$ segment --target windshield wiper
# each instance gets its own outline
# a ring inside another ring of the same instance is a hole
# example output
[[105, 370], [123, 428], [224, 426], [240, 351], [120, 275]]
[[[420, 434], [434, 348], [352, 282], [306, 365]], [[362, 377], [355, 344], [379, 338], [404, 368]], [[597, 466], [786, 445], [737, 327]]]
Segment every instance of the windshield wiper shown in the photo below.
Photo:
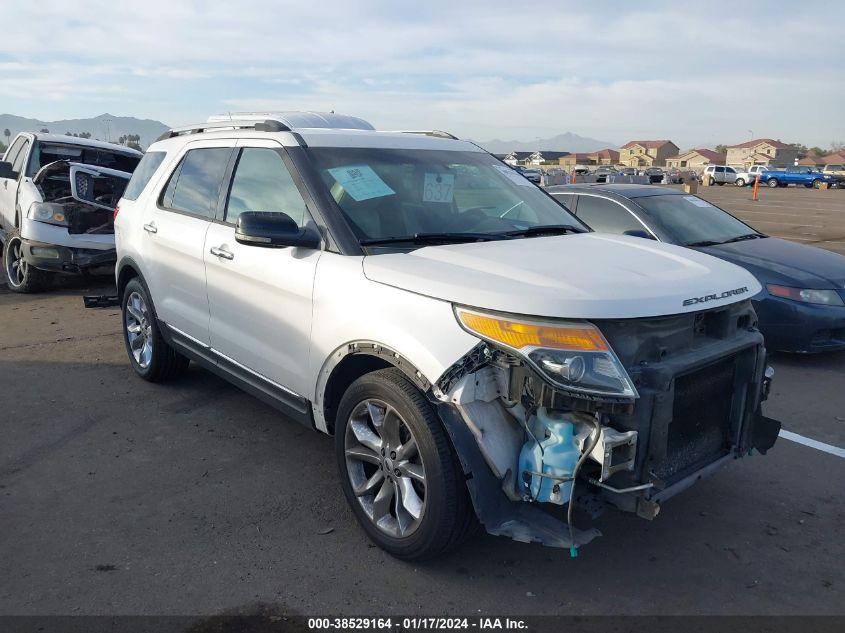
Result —
[[717, 245], [722, 243], [722, 242], [710, 240], [702, 240], [704, 241], [690, 242], [684, 243], [683, 246], [688, 247], [703, 247]]
[[419, 233], [409, 236], [390, 237], [367, 239], [360, 240], [360, 244], [364, 246], [386, 245], [390, 244], [407, 243], [456, 243], [486, 241], [492, 241], [506, 239], [511, 239], [508, 234], [492, 233], [448, 232], [441, 233]]
[[721, 241], [706, 240], [702, 241], [684, 243], [683, 246], [690, 247], [702, 247], [725, 244], [730, 243], [753, 239], [756, 239], [765, 237], [764, 235], [757, 233], [747, 234], [738, 236], [727, 240]]
[[583, 229], [572, 225], [541, 225], [505, 232], [497, 234], [499, 235], [514, 237], [522, 237], [546, 235], [559, 235], [569, 233], [582, 233], [587, 232]]
[[761, 234], [757, 233], [747, 234], [738, 236], [727, 240], [723, 242], [723, 244], [761, 238], [766, 237]]

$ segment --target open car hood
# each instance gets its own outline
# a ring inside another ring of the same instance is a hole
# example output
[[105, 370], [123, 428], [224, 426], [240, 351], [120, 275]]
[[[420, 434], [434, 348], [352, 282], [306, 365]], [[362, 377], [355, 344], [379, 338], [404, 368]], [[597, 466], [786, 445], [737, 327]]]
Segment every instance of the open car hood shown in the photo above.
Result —
[[761, 286], [749, 272], [725, 261], [687, 249], [633, 237], [594, 233], [425, 247], [406, 253], [371, 255], [364, 258], [363, 269], [367, 279], [431, 297], [478, 308], [511, 313], [560, 318], [635, 318], [675, 314], [713, 308], [750, 298], [761, 290]]
[[59, 160], [46, 165], [39, 170], [33, 178], [33, 182], [40, 186], [47, 178], [69, 178], [72, 198], [80, 202], [103, 209], [113, 209], [114, 205], [95, 198], [96, 178], [110, 178], [124, 181], [120, 190], [121, 195], [132, 174], [127, 172], [98, 166], [64, 160]]

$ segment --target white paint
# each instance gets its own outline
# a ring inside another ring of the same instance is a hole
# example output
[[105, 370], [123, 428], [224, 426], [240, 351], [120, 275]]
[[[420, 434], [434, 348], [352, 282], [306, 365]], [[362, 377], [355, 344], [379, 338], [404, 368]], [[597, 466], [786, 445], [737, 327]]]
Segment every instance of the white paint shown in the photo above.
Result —
[[[427, 247], [406, 253], [371, 256], [364, 259], [364, 272], [368, 279], [411, 292], [476, 308], [526, 315], [566, 319], [637, 318], [689, 312], [731, 304], [755, 295], [761, 289], [757, 280], [745, 270], [723, 261], [689, 249], [639, 238], [598, 233]], [[683, 305], [686, 299], [715, 295], [719, 296], [702, 304]], [[745, 294], [721, 297], [721, 293], [745, 287], [749, 290]]]
[[778, 435], [787, 440], [795, 442], [815, 449], [824, 452], [843, 458], [845, 458], [845, 449], [828, 444], [782, 429]]

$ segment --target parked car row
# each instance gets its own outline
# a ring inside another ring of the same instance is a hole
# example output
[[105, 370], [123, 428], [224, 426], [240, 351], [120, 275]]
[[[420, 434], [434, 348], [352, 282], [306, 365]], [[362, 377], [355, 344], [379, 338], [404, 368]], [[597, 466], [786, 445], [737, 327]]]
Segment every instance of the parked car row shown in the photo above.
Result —
[[[727, 462], [772, 448], [781, 425], [761, 412], [772, 380], [761, 326], [797, 329], [769, 347], [804, 342], [792, 319], [828, 318], [827, 334], [810, 332], [810, 352], [841, 344], [843, 285], [839, 259], [793, 249], [761, 234], [701, 199], [658, 187], [600, 185], [542, 189], [476, 145], [437, 133], [380, 132], [361, 119], [333, 113], [246, 113], [172, 130], [149, 148], [136, 167], [102, 235], [113, 235], [122, 331], [129, 364], [139, 377], [155, 383], [173, 379], [195, 362], [261, 399], [308, 427], [333, 436], [342, 490], [363, 530], [378, 546], [403, 559], [440, 555], [468, 538], [479, 523], [491, 534], [568, 549], [572, 555], [599, 534], [593, 527], [575, 527], [573, 511], [584, 507], [594, 517], [605, 505], [653, 519], [666, 501]], [[94, 171], [88, 158], [67, 167], [71, 194], [53, 199], [16, 157], [6, 170], [11, 189], [35, 188], [24, 217], [39, 223], [43, 204], [59, 214], [113, 202], [122, 176]], [[15, 215], [3, 206], [4, 248], [22, 243]], [[31, 247], [11, 259], [41, 271]], [[18, 283], [19, 293], [36, 288]], [[64, 165], [51, 174], [64, 178]]]
[[734, 184], [740, 187], [753, 184], [759, 176], [759, 182], [772, 188], [783, 187], [790, 185], [802, 185], [809, 188], [820, 188], [823, 183], [832, 187], [845, 185], [845, 172], [838, 172], [834, 170], [822, 171], [810, 166], [792, 166], [780, 169], [775, 169], [759, 165], [751, 166], [747, 171], [739, 171], [730, 166], [708, 165], [703, 171], [699, 179], [702, 184], [706, 179], [710, 185]]

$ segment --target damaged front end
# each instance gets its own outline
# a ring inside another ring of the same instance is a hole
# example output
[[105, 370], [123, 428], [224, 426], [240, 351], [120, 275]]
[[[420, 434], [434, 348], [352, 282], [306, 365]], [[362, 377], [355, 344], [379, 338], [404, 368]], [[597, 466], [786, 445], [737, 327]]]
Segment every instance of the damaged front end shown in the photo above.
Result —
[[37, 268], [54, 272], [77, 273], [99, 267], [111, 266], [115, 262], [114, 239], [114, 209], [131, 177], [130, 173], [107, 168], [59, 160], [43, 166], [33, 178], [33, 184], [37, 187], [40, 199], [30, 203], [22, 229], [24, 256], [30, 264]]
[[459, 323], [484, 341], [451, 368], [432, 387], [441, 416], [460, 457], [478, 517], [489, 533], [569, 549], [572, 553], [599, 534], [596, 529], [576, 530], [572, 524], [572, 511], [579, 507], [595, 518], [607, 504], [652, 520], [657, 515], [661, 503], [727, 462], [757, 450], [763, 454], [774, 444], [780, 424], [761, 415], [760, 403], [766, 398], [771, 374], [766, 367], [766, 354], [750, 300], [706, 311], [662, 317], [574, 322], [532, 320], [455, 308]]

